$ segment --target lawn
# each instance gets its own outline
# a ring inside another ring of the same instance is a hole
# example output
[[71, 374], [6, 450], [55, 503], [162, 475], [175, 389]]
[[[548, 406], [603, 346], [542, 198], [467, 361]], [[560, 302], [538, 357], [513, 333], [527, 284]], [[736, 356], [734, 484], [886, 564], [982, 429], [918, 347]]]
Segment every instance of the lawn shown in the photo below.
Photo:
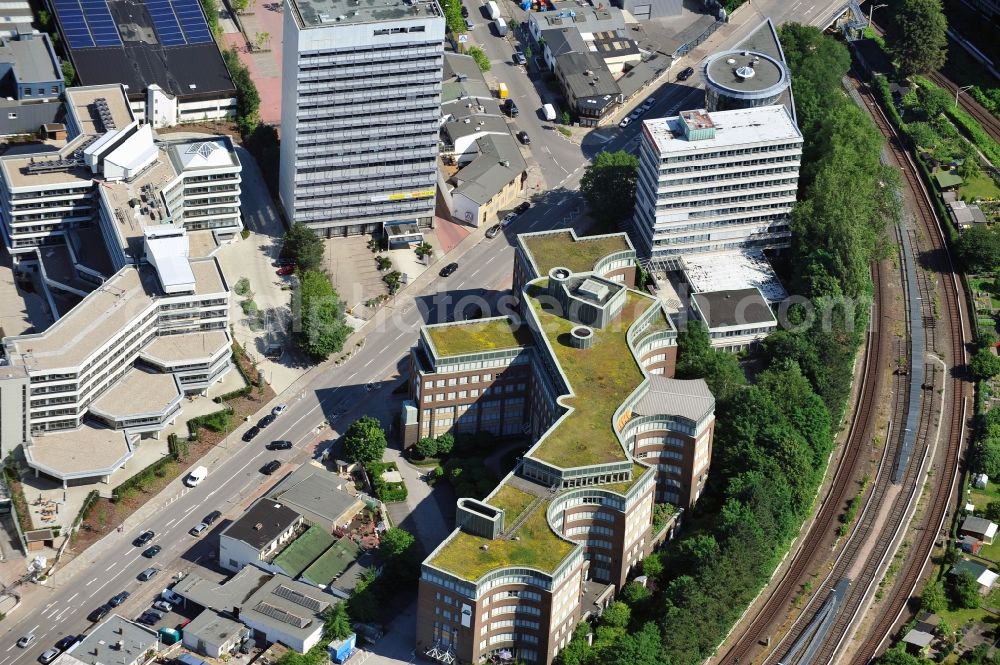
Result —
[[442, 324], [426, 327], [427, 333], [439, 356], [444, 357], [474, 353], [485, 351], [517, 348], [530, 344], [530, 334], [522, 327], [515, 328], [507, 318], [498, 318], [489, 320]]
[[549, 501], [544, 501], [533, 509], [527, 519], [516, 531], [517, 540], [490, 540], [461, 531], [455, 534], [429, 563], [464, 579], [475, 581], [490, 571], [509, 566], [527, 566], [551, 574], [577, 545], [557, 536], [547, 522], [546, 513]]
[[622, 313], [604, 330], [595, 330], [593, 346], [588, 349], [572, 348], [564, 340], [576, 323], [545, 310], [539, 298], [544, 293], [548, 281], [543, 279], [527, 288], [528, 301], [552, 347], [557, 360], [576, 396], [563, 402], [575, 409], [553, 429], [547, 432], [531, 456], [561, 468], [570, 468], [621, 461], [628, 459], [612, 428], [614, 412], [643, 379], [643, 375], [626, 342], [626, 332], [635, 320], [651, 306], [657, 306], [654, 299], [635, 291], [628, 291]]
[[996, 286], [998, 282], [997, 278], [993, 276], [971, 276], [968, 278], [970, 287], [977, 302], [977, 309], [983, 309], [981, 300], [989, 298], [993, 310], [1000, 310], [1000, 298]]
[[289, 577], [296, 578], [305, 570], [326, 550], [334, 543], [335, 538], [316, 525], [312, 525], [273, 559], [273, 564], [281, 568]]
[[571, 233], [567, 231], [563, 233], [556, 233], [537, 236], [521, 236], [521, 241], [528, 250], [538, 269], [540, 277], [545, 277], [552, 268], [558, 266], [567, 268], [572, 272], [582, 272], [591, 271], [597, 261], [614, 252], [630, 249], [624, 234], [617, 234], [606, 237], [582, 237], [573, 242]]
[[983, 172], [973, 177], [967, 178], [959, 189], [959, 195], [961, 199], [971, 201], [978, 199], [993, 199], [1000, 198], [1000, 188], [987, 173]]
[[510, 485], [503, 485], [499, 489], [492, 497], [485, 501], [489, 505], [504, 510], [504, 529], [509, 528], [532, 502], [535, 497], [527, 492]]

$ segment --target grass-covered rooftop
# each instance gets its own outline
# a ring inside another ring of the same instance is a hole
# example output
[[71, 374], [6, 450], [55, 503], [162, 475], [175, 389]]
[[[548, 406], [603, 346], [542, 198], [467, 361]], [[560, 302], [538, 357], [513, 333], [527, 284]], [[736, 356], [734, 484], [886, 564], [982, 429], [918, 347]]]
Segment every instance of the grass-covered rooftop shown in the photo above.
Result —
[[553, 267], [559, 266], [567, 268], [573, 272], [587, 272], [593, 270], [595, 263], [611, 253], [630, 249], [625, 234], [616, 234], [604, 237], [578, 237], [575, 242], [570, 231], [541, 235], [521, 235], [520, 239], [530, 254], [542, 277], [546, 276]]
[[651, 468], [633, 463], [632, 476], [631, 480], [613, 483], [607, 483], [596, 487], [624, 495], [631, 489], [645, 473], [653, 471]]
[[317, 559], [303, 571], [302, 576], [317, 585], [328, 585], [348, 568], [351, 563], [357, 559], [361, 552], [360, 547], [348, 538], [344, 537], [334, 543]]
[[537, 297], [545, 293], [547, 278], [527, 287], [528, 301], [536, 315], [575, 396], [565, 401], [575, 409], [543, 437], [542, 442], [529, 456], [561, 468], [569, 468], [621, 461], [628, 459], [612, 428], [613, 413], [643, 379], [644, 375], [627, 345], [626, 332], [638, 316], [656, 303], [652, 298], [635, 291], [628, 291], [622, 313], [605, 330], [595, 329], [593, 346], [587, 349], [578, 349], [569, 346], [566, 340], [575, 324], [567, 319], [545, 310]]
[[290, 577], [294, 578], [298, 576], [326, 550], [334, 543], [334, 537], [315, 525], [310, 527], [274, 558], [273, 563], [278, 566]]
[[530, 334], [522, 326], [516, 329], [507, 318], [490, 319], [428, 326], [425, 329], [439, 356], [443, 357], [495, 350], [513, 349], [530, 344]]
[[[475, 581], [490, 571], [509, 566], [526, 566], [551, 574], [573, 549], [575, 545], [558, 536], [549, 526], [546, 517], [549, 500], [545, 500], [532, 508], [526, 520], [514, 533], [518, 538], [492, 540], [459, 531], [445, 543], [429, 563], [434, 566], [466, 580]], [[510, 524], [527, 508], [533, 498], [529, 493], [504, 485], [499, 491], [496, 497], [499, 501], [492, 499], [486, 503], [506, 509], [505, 523]], [[485, 544], [489, 549], [482, 549]]]

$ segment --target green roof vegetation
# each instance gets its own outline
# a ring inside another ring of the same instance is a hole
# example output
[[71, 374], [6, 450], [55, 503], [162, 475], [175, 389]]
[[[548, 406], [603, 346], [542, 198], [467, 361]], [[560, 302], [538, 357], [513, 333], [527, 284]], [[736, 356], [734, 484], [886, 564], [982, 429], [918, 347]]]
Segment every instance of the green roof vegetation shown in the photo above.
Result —
[[494, 496], [486, 501], [490, 506], [505, 510], [504, 519], [504, 529], [509, 528], [531, 503], [535, 497], [529, 493], [510, 485], [505, 484], [501, 486]]
[[645, 473], [653, 469], [637, 464], [633, 464], [632, 475], [632, 480], [613, 483], [609, 483], [598, 486], [599, 488], [617, 493], [623, 495], [627, 493]]
[[594, 238], [580, 237], [574, 242], [570, 231], [564, 233], [535, 236], [520, 236], [521, 240], [530, 253], [539, 271], [539, 276], [545, 277], [552, 268], [558, 266], [567, 268], [573, 272], [587, 272], [593, 270], [595, 263], [611, 253], [630, 249], [624, 234], [617, 234], [607, 237], [598, 237]]
[[336, 541], [318, 558], [301, 573], [305, 578], [317, 585], [328, 585], [346, 570], [351, 563], [356, 560], [361, 551], [360, 547], [348, 538], [344, 537]]
[[508, 319], [491, 319], [482, 321], [471, 321], [464, 323], [429, 326], [425, 329], [439, 356], [444, 357], [494, 350], [511, 349], [530, 344], [530, 335], [522, 326], [515, 330]]
[[[533, 509], [527, 519], [516, 531], [517, 540], [491, 540], [459, 531], [441, 548], [430, 564], [466, 580], [475, 581], [490, 571], [509, 566], [522, 566], [534, 568], [551, 574], [573, 549], [576, 545], [556, 535], [547, 522], [546, 513], [549, 501], [544, 501]], [[486, 544], [488, 549], [481, 549]]]
[[290, 577], [294, 578], [298, 576], [326, 550], [334, 543], [334, 538], [324, 530], [316, 526], [311, 526], [273, 559], [273, 563], [284, 571]]
[[612, 421], [615, 411], [644, 378], [626, 342], [626, 332], [639, 315], [655, 304], [653, 298], [631, 290], [626, 294], [626, 302], [619, 317], [604, 330], [594, 329], [594, 344], [588, 349], [575, 349], [564, 342], [575, 323], [544, 310], [537, 296], [544, 294], [547, 281], [543, 279], [527, 288], [528, 298], [553, 349], [557, 360], [576, 396], [564, 402], [575, 409], [542, 439], [542, 443], [530, 456], [561, 468], [571, 468], [627, 460], [626, 454], [612, 429]]

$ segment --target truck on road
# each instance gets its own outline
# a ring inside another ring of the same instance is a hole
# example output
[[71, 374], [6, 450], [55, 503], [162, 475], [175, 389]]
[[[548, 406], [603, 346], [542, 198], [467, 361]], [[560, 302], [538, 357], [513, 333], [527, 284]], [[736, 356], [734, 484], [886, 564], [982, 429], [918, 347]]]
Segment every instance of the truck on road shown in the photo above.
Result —
[[486, 6], [490, 20], [494, 20], [500, 18], [500, 11], [497, 2], [494, 0], [489, 0]]
[[557, 114], [554, 106], [550, 103], [543, 104], [542, 110], [544, 117], [547, 121], [555, 121], [557, 117]]
[[495, 25], [498, 36], [503, 37], [507, 35], [508, 31], [508, 27], [506, 21], [502, 18], [496, 18], [495, 21]]

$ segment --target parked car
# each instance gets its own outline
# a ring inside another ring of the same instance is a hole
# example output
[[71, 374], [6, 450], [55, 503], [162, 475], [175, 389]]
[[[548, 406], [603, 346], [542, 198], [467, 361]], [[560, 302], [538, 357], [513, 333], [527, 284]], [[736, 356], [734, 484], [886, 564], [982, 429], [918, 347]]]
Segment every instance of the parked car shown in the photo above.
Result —
[[501, 233], [502, 228], [500, 224], [495, 224], [489, 228], [486, 232], [486, 237], [491, 239], [495, 237]]
[[142, 533], [132, 542], [135, 547], [141, 547], [149, 543], [155, 536], [155, 532], [151, 530], [147, 530]]
[[469, 11], [467, 7], [463, 4], [460, 9], [462, 17], [464, 18], [468, 18], [469, 16]]
[[470, 18], [466, 18], [464, 19], [467, 30], [472, 30], [474, 29], [475, 25]]
[[104, 604], [92, 611], [87, 617], [88, 621], [94, 622], [98, 622], [104, 619], [111, 611], [112, 607], [108, 604]]
[[164, 612], [171, 612], [173, 609], [173, 605], [165, 600], [157, 600], [152, 603], [152, 607], [157, 610]]
[[680, 72], [677, 77], [677, 80], [682, 81], [686, 81], [690, 76], [694, 74], [694, 68], [689, 66]]
[[152, 626], [156, 624], [159, 620], [156, 616], [149, 612], [146, 612], [136, 619], [136, 623]]
[[525, 201], [520, 204], [516, 207], [514, 211], [519, 215], [524, 213], [529, 210], [531, 206], [530, 202]]
[[530, 145], [531, 141], [529, 136], [526, 131], [521, 131], [517, 132], [517, 137], [520, 142], [525, 145]]
[[137, 577], [140, 581], [147, 581], [156, 575], [160, 570], [154, 567], [150, 567], [141, 572]]
[[512, 99], [508, 98], [505, 104], [505, 110], [511, 118], [516, 118], [519, 114], [519, 110], [516, 104]]
[[292, 442], [287, 440], [276, 440], [271, 442], [266, 445], [266, 449], [271, 450], [284, 450], [291, 449], [293, 446]]
[[275, 271], [278, 276], [287, 276], [293, 274], [295, 271], [295, 267], [291, 265], [286, 266], [282, 266]]
[[628, 126], [631, 121], [631, 117], [627, 116], [621, 120], [619, 124], [619, 128], [624, 128]]
[[267, 475], [270, 475], [277, 471], [281, 466], [281, 462], [278, 460], [273, 460], [262, 467], [261, 472]]
[[653, 96], [647, 98], [644, 102], [642, 106], [647, 110], [652, 107], [655, 103], [656, 101], [655, 97], [651, 97]]
[[114, 596], [110, 599], [108, 604], [112, 607], [117, 607], [123, 603], [131, 594], [127, 591], [122, 591]]
[[279, 416], [283, 413], [288, 410], [288, 405], [283, 403], [275, 406], [272, 410], [272, 414], [275, 416]]
[[60, 652], [59, 650], [53, 647], [46, 650], [38, 657], [38, 661], [44, 665], [47, 665], [53, 661], [59, 656]]
[[210, 513], [204, 518], [203, 523], [210, 525], [219, 519], [222, 515], [220, 511], [216, 510]]
[[245, 442], [249, 442], [258, 435], [261, 429], [257, 426], [252, 426], [243, 434], [242, 439]]
[[60, 639], [55, 645], [60, 651], [64, 651], [70, 648], [80, 640], [82, 636], [74, 635], [67, 635]]
[[633, 121], [637, 120], [641, 116], [642, 116], [645, 111], [645, 109], [641, 107], [635, 109], [630, 113], [629, 118]]
[[163, 548], [159, 545], [155, 545], [147, 549], [142, 552], [142, 556], [148, 558], [152, 558], [156, 556]]
[[273, 414], [267, 414], [260, 419], [257, 424], [257, 428], [263, 429], [270, 425], [276, 420], [276, 416]]
[[203, 522], [201, 522], [191, 529], [189, 531], [190, 535], [197, 537], [201, 535], [205, 531], [209, 528], [209, 525]]
[[526, 64], [527, 60], [525, 56], [521, 53], [514, 53], [512, 56], [512, 60], [515, 65], [522, 65]]
[[447, 277], [451, 275], [456, 272], [459, 266], [458, 263], [451, 263], [442, 268], [439, 274], [443, 277]]
[[21, 648], [25, 648], [32, 644], [36, 639], [36, 637], [32, 632], [21, 637], [17, 642], [17, 646]]
[[518, 216], [518, 212], [511, 212], [505, 215], [501, 221], [501, 227], [505, 228], [515, 221]]

